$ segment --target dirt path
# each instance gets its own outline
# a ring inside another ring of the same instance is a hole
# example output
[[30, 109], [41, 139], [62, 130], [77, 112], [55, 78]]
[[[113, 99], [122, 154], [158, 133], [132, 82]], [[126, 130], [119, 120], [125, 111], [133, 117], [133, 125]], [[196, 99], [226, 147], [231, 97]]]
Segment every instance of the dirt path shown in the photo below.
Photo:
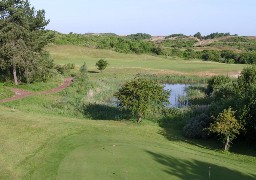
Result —
[[65, 78], [64, 83], [58, 87], [56, 88], [45, 91], [39, 92], [32, 92], [28, 91], [15, 88], [10, 89], [15, 93], [15, 95], [9, 98], [4, 99], [0, 100], [0, 103], [4, 103], [13, 101], [21, 99], [34, 95], [40, 94], [45, 95], [59, 92], [63, 90], [69, 86], [70, 86], [73, 80], [73, 78], [69, 77], [70, 78]]

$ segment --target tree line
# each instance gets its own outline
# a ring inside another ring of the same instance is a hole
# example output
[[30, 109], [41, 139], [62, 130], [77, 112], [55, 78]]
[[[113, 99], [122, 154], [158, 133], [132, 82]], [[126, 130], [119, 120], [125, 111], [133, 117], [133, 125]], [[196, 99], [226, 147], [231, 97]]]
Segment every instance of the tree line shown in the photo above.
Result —
[[[170, 40], [166, 39], [161, 44], [157, 44], [148, 40], [149, 35], [140, 33], [123, 37], [114, 35], [86, 35], [70, 33], [71, 34], [61, 34], [55, 31], [55, 44], [65, 45], [70, 44], [75, 45], [79, 45], [92, 48], [105, 49], [110, 49], [122, 53], [133, 53], [140, 54], [144, 53], [160, 55], [165, 56], [176, 56], [187, 59], [201, 59], [207, 61], [212, 61], [224, 63], [228, 63], [233, 64], [233, 63], [240, 64], [252, 64], [256, 63], [256, 52], [254, 51], [243, 52], [239, 53], [228, 50], [217, 51], [219, 50], [209, 50], [197, 51], [192, 49], [193, 44], [195, 43], [195, 39], [185, 39], [180, 35], [177, 36], [175, 40]], [[184, 47], [188, 49], [183, 50], [180, 48], [184, 48]], [[169, 46], [170, 48], [165, 48]]]
[[[236, 137], [243, 139], [250, 143], [255, 144], [256, 136], [256, 119], [255, 121], [256, 113], [256, 101], [255, 103], [256, 95], [256, 67], [255, 65], [249, 66], [243, 69], [238, 79], [232, 79], [226, 76], [215, 76], [208, 80], [208, 85], [206, 91], [206, 93], [211, 100], [209, 108], [202, 113], [190, 119], [184, 128], [184, 133], [187, 137], [194, 138], [201, 138], [205, 139], [210, 137], [216, 134], [222, 137], [224, 144], [228, 147], [230, 146], [230, 142]], [[209, 134], [209, 131], [213, 133]]]

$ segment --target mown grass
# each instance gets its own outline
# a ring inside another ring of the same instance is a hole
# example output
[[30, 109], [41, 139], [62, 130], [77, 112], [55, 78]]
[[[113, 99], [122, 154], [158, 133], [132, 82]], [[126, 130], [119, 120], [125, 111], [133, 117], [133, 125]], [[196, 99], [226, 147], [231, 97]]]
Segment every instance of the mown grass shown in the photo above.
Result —
[[0, 158], [1, 168], [0, 179], [7, 179], [83, 179], [207, 179], [209, 166], [212, 170], [211, 179], [252, 179], [256, 177], [254, 166], [256, 161], [255, 157], [245, 156], [229, 153], [227, 154], [220, 151], [216, 151], [189, 144], [178, 139], [170, 141], [160, 134], [162, 129], [156, 125], [145, 123], [139, 126], [130, 122], [104, 121], [90, 121], [59, 116], [52, 116], [46, 115], [25, 113], [18, 110], [5, 108], [0, 106], [0, 133], [1, 151]]
[[[215, 63], [206, 63], [198, 61], [191, 61], [167, 59], [146, 55], [127, 55], [105, 50], [99, 50], [70, 46], [52, 46], [48, 48], [58, 64], [74, 63], [77, 65], [75, 72], [85, 61], [89, 68], [89, 81], [85, 83], [86, 87], [82, 87], [84, 92], [79, 91], [80, 85], [75, 82], [64, 91], [49, 95], [36, 95], [17, 101], [6, 103], [0, 106], [0, 179], [208, 179], [209, 165], [211, 169], [211, 179], [256, 179], [255, 168], [256, 160], [254, 151], [250, 150], [237, 153], [224, 153], [217, 148], [214, 142], [189, 141], [182, 136], [181, 126], [182, 122], [177, 119], [170, 122], [168, 128], [161, 127], [155, 122], [144, 119], [141, 125], [116, 117], [117, 109], [110, 105], [115, 91], [125, 82], [136, 77], [140, 72], [140, 76], [146, 76], [150, 74], [163, 75], [200, 75], [202, 67], [209, 65], [208, 70], [202, 71], [207, 74], [226, 73], [240, 71], [242, 65], [226, 65]], [[98, 73], [94, 65], [99, 58], [107, 58], [111, 66], [102, 73]], [[87, 109], [78, 109], [86, 105]], [[35, 87], [41, 87], [35, 83]], [[191, 66], [192, 70], [187, 72]]]
[[46, 49], [49, 50], [56, 63], [65, 64], [69, 63], [73, 63], [77, 65], [82, 65], [85, 61], [90, 70], [96, 71], [95, 63], [101, 58], [105, 58], [109, 62], [110, 66], [106, 71], [120, 71], [130, 73], [136, 73], [141, 72], [152, 73], [156, 72], [159, 74], [173, 74], [196, 75], [205, 76], [209, 75], [220, 74], [228, 74], [237, 73], [241, 71], [244, 65], [216, 63], [217, 62], [204, 62], [200, 60], [186, 60], [179, 58], [170, 57], [168, 58], [164, 58], [157, 56], [146, 55], [124, 54], [108, 50], [90, 49], [89, 48], [66, 45], [64, 46], [57, 45], [53, 46], [50, 46]]

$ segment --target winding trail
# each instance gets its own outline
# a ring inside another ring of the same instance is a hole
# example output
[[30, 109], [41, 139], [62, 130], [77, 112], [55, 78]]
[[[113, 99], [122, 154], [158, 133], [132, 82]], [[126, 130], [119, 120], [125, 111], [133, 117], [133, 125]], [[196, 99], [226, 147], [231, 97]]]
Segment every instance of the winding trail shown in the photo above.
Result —
[[20, 89], [14, 88], [10, 89], [15, 93], [15, 95], [9, 98], [7, 98], [0, 100], [0, 103], [4, 103], [14, 101], [28, 97], [34, 95], [44, 95], [56, 93], [61, 91], [65, 89], [69, 86], [70, 86], [73, 81], [73, 78], [69, 77], [64, 79], [64, 83], [61, 85], [57, 87], [46, 91], [38, 92], [32, 92]]

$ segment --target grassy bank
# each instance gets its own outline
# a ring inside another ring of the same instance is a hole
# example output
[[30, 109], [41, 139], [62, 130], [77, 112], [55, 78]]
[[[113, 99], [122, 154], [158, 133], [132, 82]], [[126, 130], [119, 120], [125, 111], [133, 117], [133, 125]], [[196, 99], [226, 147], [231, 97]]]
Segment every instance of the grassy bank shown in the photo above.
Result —
[[187, 143], [181, 141], [175, 137], [171, 141], [167, 139], [161, 134], [162, 129], [155, 125], [146, 123], [140, 126], [127, 122], [105, 121], [91, 121], [68, 118], [60, 116], [53, 116], [30, 114], [12, 110], [0, 106], [1, 111], [0, 116], [0, 131], [1, 153], [0, 157], [1, 167], [1, 171], [0, 175], [1, 179], [18, 179], [22, 178], [43, 179], [71, 179], [75, 178], [88, 179], [154, 179], [158, 178], [165, 179], [207, 179], [210, 165], [212, 170], [211, 179], [252, 179], [256, 177], [254, 167], [256, 159], [253, 157], [235, 154], [231, 153], [227, 154]]

